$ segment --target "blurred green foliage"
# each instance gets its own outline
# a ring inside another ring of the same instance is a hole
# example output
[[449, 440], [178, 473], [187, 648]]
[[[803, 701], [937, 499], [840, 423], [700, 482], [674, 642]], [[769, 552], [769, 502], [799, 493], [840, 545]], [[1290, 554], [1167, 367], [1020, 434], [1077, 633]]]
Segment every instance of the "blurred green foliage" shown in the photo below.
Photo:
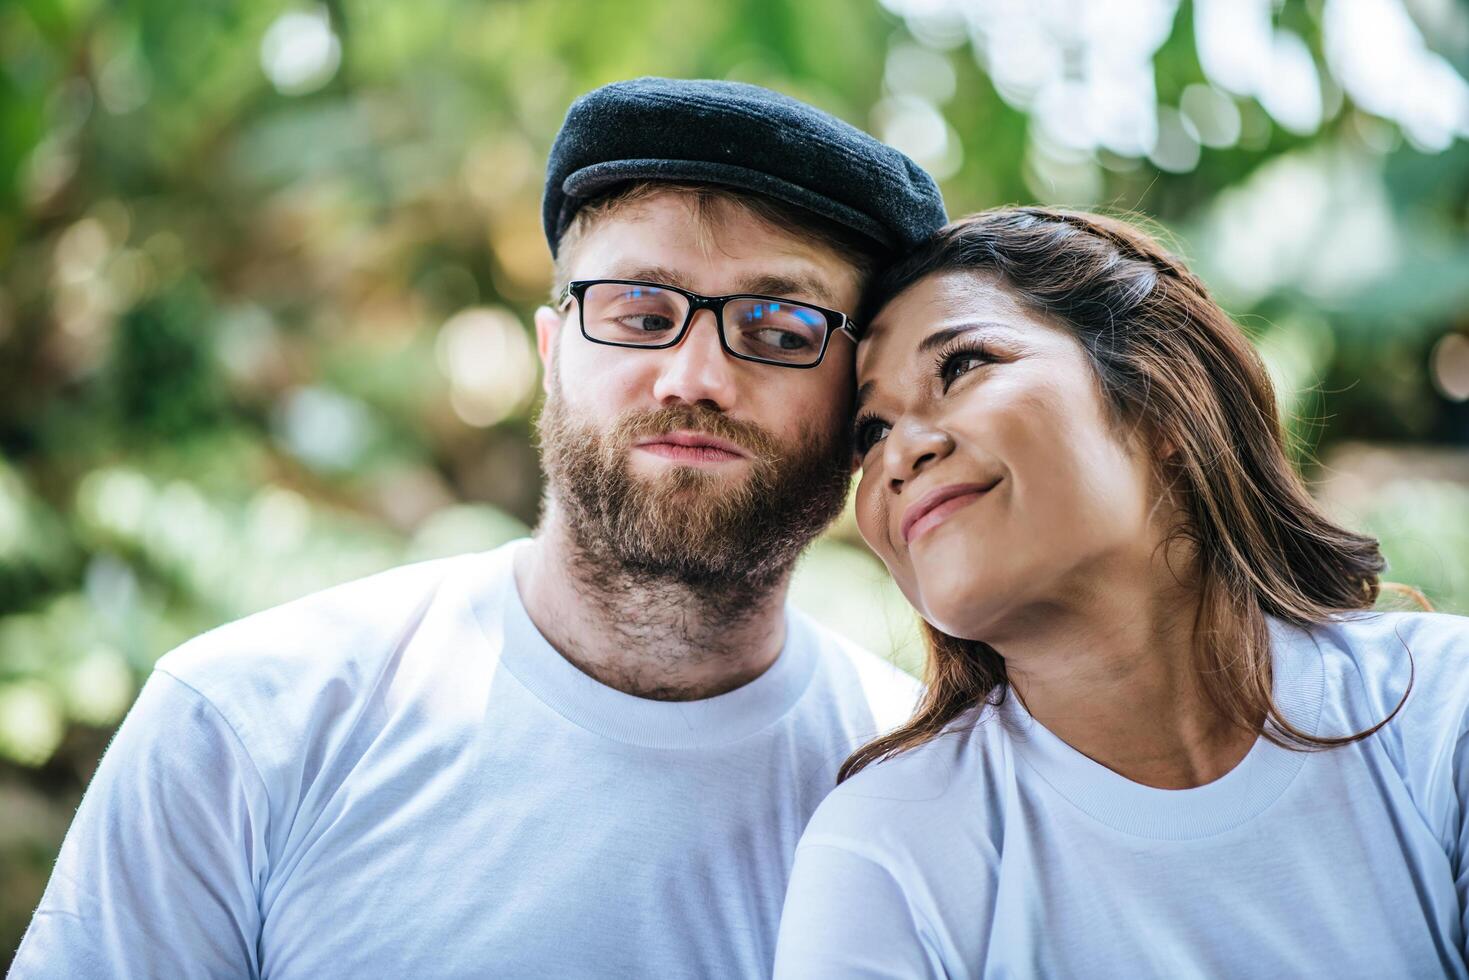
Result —
[[[0, 951], [12, 949], [42, 883], [67, 813], [154, 658], [182, 639], [237, 615], [396, 563], [491, 546], [523, 533], [535, 518], [540, 482], [529, 430], [537, 384], [528, 317], [550, 284], [538, 208], [544, 156], [569, 101], [596, 84], [643, 74], [737, 78], [769, 85], [819, 105], [908, 149], [941, 175], [951, 214], [1033, 199], [1143, 212], [1159, 220], [1259, 343], [1277, 381], [1299, 460], [1345, 520], [1383, 536], [1394, 577], [1420, 585], [1445, 608], [1469, 611], [1469, 481], [1459, 465], [1469, 443], [1469, 405], [1431, 384], [1431, 372], [1468, 372], [1444, 338], [1469, 332], [1469, 144], [1416, 148], [1393, 123], [1364, 110], [1323, 70], [1321, 118], [1310, 132], [1290, 131], [1249, 96], [1217, 94], [1201, 65], [1194, 7], [1170, 13], [1151, 64], [1161, 121], [1213, 98], [1236, 135], [1170, 158], [1047, 145], [1032, 109], [996, 89], [993, 64], [942, 3], [744, 0], [701, 6], [664, 1], [512, 0], [325, 3], [15, 0], [0, 6], [0, 799], [0, 874], [16, 885], [0, 908]], [[811, 554], [795, 587], [796, 600], [856, 638], [917, 666], [912, 617], [846, 520]], [[1321, 61], [1323, 1], [1286, 0], [1277, 16]], [[1469, 20], [1439, 7], [1429, 41], [1464, 74]], [[1347, 464], [1363, 441], [1391, 462], [1359, 473]], [[1398, 466], [1395, 445], [1429, 446]]]

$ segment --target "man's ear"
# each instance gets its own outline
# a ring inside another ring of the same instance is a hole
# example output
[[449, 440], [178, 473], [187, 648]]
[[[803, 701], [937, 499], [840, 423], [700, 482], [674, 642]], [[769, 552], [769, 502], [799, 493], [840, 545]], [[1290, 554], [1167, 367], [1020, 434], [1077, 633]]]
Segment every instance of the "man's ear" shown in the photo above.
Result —
[[543, 305], [535, 311], [534, 318], [538, 354], [543, 368], [542, 373], [543, 390], [549, 395], [552, 375], [551, 364], [555, 356], [563, 321], [552, 308]]

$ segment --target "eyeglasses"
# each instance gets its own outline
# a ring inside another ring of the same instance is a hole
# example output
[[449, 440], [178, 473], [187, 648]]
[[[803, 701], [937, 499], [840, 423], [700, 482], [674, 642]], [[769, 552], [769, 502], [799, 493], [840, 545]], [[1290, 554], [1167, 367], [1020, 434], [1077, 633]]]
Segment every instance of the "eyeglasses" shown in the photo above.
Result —
[[671, 348], [683, 341], [696, 311], [709, 308], [714, 314], [721, 346], [727, 354], [740, 359], [792, 368], [814, 368], [822, 361], [832, 334], [843, 333], [855, 342], [856, 337], [846, 313], [770, 296], [744, 294], [712, 297], [654, 282], [626, 280], [577, 280], [569, 283], [559, 309], [563, 310], [574, 299], [578, 305], [582, 335], [589, 341], [610, 346], [651, 349]]

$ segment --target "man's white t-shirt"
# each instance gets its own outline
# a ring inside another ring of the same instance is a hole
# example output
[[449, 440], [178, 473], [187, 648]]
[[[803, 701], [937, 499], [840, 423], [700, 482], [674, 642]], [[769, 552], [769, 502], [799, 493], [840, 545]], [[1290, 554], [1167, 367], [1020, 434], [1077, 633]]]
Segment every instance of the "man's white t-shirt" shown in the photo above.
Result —
[[163, 657], [102, 760], [66, 839], [51, 880], [13, 965], [13, 977], [760, 977], [771, 970], [780, 908], [799, 836], [850, 750], [906, 717], [917, 691], [912, 679], [787, 609], [787, 640], [776, 662], [758, 679], [727, 694], [698, 702], [657, 702], [622, 694], [579, 671], [548, 645], [527, 616], [515, 586], [512, 555], [521, 542], [487, 553], [408, 566], [299, 600], [210, 632]]
[[1317, 735], [1347, 735], [1368, 729], [1391, 713], [1412, 681], [1412, 692], [1398, 715], [1375, 735], [1342, 747], [1312, 753], [1286, 750], [1261, 739], [1235, 768], [1213, 783], [1187, 790], [1160, 790], [1131, 782], [1076, 751], [1034, 720], [1012, 695], [915, 751], [870, 767], [841, 785], [815, 814], [801, 842], [780, 933], [777, 980], [1009, 977], [1282, 978], [1465, 977], [1469, 874], [1469, 620], [1447, 615], [1357, 614], [1307, 632], [1272, 623], [1274, 699], [1292, 724]]

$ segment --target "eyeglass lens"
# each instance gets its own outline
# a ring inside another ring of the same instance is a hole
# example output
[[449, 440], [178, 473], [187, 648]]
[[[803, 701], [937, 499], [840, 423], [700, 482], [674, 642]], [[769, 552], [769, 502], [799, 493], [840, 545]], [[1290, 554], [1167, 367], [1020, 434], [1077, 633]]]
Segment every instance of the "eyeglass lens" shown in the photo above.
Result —
[[[688, 315], [690, 301], [679, 292], [654, 286], [610, 283], [596, 283], [587, 288], [582, 300], [583, 325], [591, 338], [617, 344], [656, 346], [671, 342], [683, 326]], [[827, 318], [820, 310], [780, 300], [741, 298], [728, 301], [723, 310], [726, 343], [737, 354], [790, 364], [812, 363], [819, 358], [828, 328]]]

